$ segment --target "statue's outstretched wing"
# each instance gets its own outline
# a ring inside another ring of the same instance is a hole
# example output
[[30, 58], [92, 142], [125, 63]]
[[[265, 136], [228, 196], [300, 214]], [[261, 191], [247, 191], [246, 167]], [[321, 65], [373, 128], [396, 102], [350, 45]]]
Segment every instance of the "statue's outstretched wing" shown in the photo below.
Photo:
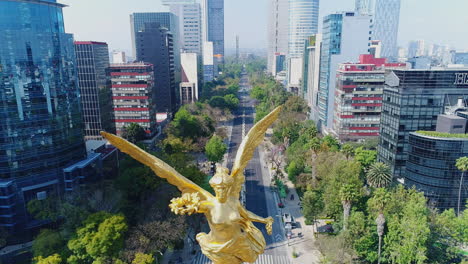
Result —
[[167, 180], [171, 184], [175, 186], [183, 193], [199, 193], [202, 200], [213, 198], [213, 195], [177, 172], [177, 171], [166, 163], [150, 154], [146, 152], [137, 146], [129, 142], [124, 139], [112, 134], [104, 132], [101, 132], [101, 135], [112, 143], [112, 144], [123, 152], [128, 154], [132, 157], [145, 165], [150, 167], [156, 174], [158, 176]]
[[232, 169], [231, 176], [235, 179], [235, 183], [233, 187], [230, 192], [230, 196], [231, 195], [238, 197], [240, 193], [242, 186], [245, 181], [245, 177], [243, 171], [246, 167], [249, 161], [253, 158], [254, 152], [257, 146], [263, 141], [265, 133], [270, 126], [277, 120], [282, 108], [283, 107], [279, 106], [261, 120], [254, 125], [247, 135], [243, 140], [238, 150], [236, 157], [235, 162]]

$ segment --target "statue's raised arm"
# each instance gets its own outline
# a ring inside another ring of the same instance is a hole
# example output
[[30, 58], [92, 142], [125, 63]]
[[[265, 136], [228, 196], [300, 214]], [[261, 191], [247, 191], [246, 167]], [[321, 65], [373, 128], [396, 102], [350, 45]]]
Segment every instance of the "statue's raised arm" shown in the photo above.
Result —
[[214, 198], [214, 196], [190, 180], [180, 174], [173, 168], [163, 161], [146, 152], [137, 146], [118, 136], [105, 132], [101, 132], [101, 135], [109, 141], [113, 145], [123, 152], [128, 154], [133, 158], [152, 169], [156, 174], [158, 176], [167, 180], [171, 184], [177, 187], [182, 193], [182, 197], [180, 198], [173, 199], [170, 206], [173, 212], [177, 214], [190, 214], [198, 212], [198, 206], [203, 202]]
[[256, 148], [260, 145], [264, 138], [266, 132], [269, 127], [277, 120], [282, 108], [283, 107], [279, 106], [261, 120], [254, 125], [243, 140], [238, 150], [235, 161], [231, 171], [231, 177], [234, 178], [234, 185], [230, 192], [231, 196], [239, 197], [242, 186], [245, 181], [245, 177], [243, 171], [247, 166], [249, 162], [253, 157]]

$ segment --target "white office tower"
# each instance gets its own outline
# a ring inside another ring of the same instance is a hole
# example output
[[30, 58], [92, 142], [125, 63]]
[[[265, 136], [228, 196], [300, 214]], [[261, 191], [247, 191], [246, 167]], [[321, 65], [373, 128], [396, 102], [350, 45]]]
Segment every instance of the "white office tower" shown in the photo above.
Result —
[[203, 47], [203, 68], [204, 82], [209, 82], [214, 80], [215, 75], [214, 52], [213, 42], [204, 42]]
[[180, 96], [182, 104], [187, 104], [192, 103], [198, 101], [199, 92], [198, 89], [198, 68], [197, 53], [181, 53], [182, 82], [180, 84]]
[[287, 55], [288, 51], [289, 31], [289, 0], [269, 0], [268, 35], [268, 72], [272, 73], [273, 76], [276, 76], [277, 71], [275, 70], [278, 61], [276, 56]]
[[426, 55], [425, 54], [425, 44], [424, 40], [415, 40], [417, 41], [412, 41], [409, 43], [408, 54], [408, 58], [418, 57]]
[[370, 44], [369, 53], [375, 56], [373, 57], [375, 58], [381, 58], [382, 46], [381, 42], [378, 40], [372, 40]]
[[397, 43], [399, 23], [400, 13], [401, 0], [376, 0], [374, 15], [374, 24], [372, 32], [372, 40], [380, 40], [382, 44], [381, 58], [387, 58], [391, 60], [395, 60], [398, 52]]
[[296, 95], [299, 95], [299, 92], [302, 80], [303, 70], [303, 58], [290, 58], [289, 60], [288, 83], [288, 91]]
[[303, 68], [304, 76], [302, 81], [304, 89], [303, 94], [304, 99], [306, 100], [311, 110], [311, 116], [310, 118], [316, 122], [318, 121], [318, 97], [320, 65], [320, 59], [322, 39], [322, 34], [317, 34], [309, 38], [304, 56], [304, 70]]
[[305, 47], [305, 42], [310, 36], [318, 33], [319, 2], [319, 0], [289, 0], [289, 39], [288, 58], [301, 58], [303, 54]]
[[201, 54], [202, 46], [202, 33], [201, 10], [200, 4], [193, 0], [162, 0], [163, 4], [170, 7], [170, 12], [176, 15], [178, 19], [179, 30], [180, 38], [180, 45], [183, 52], [194, 53]]
[[368, 15], [372, 15], [374, 11], [373, 6], [374, 0], [356, 0], [355, 5], [355, 9], [356, 13], [361, 14]]
[[113, 51], [112, 54], [112, 63], [117, 64], [127, 63], [126, 56], [125, 52], [121, 51]]

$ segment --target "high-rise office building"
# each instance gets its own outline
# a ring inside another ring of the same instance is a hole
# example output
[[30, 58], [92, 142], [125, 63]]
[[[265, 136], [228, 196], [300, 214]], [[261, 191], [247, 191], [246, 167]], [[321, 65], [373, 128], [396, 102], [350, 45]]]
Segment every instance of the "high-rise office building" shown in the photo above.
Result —
[[398, 52], [397, 45], [400, 12], [401, 0], [376, 0], [374, 15], [373, 19], [374, 21], [374, 25], [372, 29], [372, 40], [380, 40], [382, 44], [382, 51], [381, 55], [383, 58], [387, 58], [391, 60], [396, 60], [397, 52]]
[[419, 191], [423, 192], [429, 203], [441, 210], [453, 208], [457, 211], [460, 204], [460, 210], [464, 210], [468, 196], [468, 182], [465, 177], [462, 182], [462, 173], [456, 166], [457, 159], [468, 156], [468, 138], [466, 135], [467, 121], [466, 117], [468, 114], [463, 102], [457, 114], [439, 115], [437, 122], [436, 130], [438, 133], [423, 131], [410, 132], [409, 137], [409, 148], [408, 159], [406, 163], [405, 186], [414, 187]]
[[271, 72], [273, 76], [277, 76], [278, 73], [283, 72], [286, 68], [286, 55], [281, 53], [275, 53], [273, 59], [272, 63], [273, 63]]
[[274, 77], [278, 71], [274, 69], [276, 65], [275, 60], [277, 61], [275, 57], [279, 55], [287, 55], [288, 51], [289, 31], [289, 0], [269, 0], [269, 6], [268, 11], [269, 15], [268, 19], [268, 70]]
[[155, 89], [153, 95], [153, 101], [156, 105], [157, 112], [162, 113], [175, 113], [179, 102], [178, 97], [179, 94], [176, 88], [174, 58], [174, 51], [172, 34], [158, 23], [146, 23], [144, 29], [136, 33], [136, 41], [137, 47], [136, 54], [137, 61], [146, 62], [151, 63], [154, 67], [154, 79]]
[[214, 80], [215, 74], [215, 66], [213, 50], [213, 42], [204, 42], [203, 49], [203, 74], [204, 78], [203, 81], [206, 82], [210, 82]]
[[106, 76], [106, 70], [109, 66], [109, 53], [107, 43], [90, 41], [75, 41], [76, 62], [81, 99], [82, 111], [84, 126], [85, 140], [103, 140], [102, 136], [100, 135], [100, 131], [106, 131], [111, 133], [115, 133], [115, 126], [113, 122], [112, 103], [112, 92], [108, 84]]
[[303, 73], [303, 59], [302, 57], [300, 58], [290, 58], [288, 63], [289, 67], [288, 72], [288, 81], [287, 90], [295, 95], [300, 96], [301, 85], [302, 81]]
[[202, 28], [203, 26], [202, 38], [203, 42], [213, 42], [213, 54], [216, 59], [216, 63], [223, 63], [224, 59], [225, 52], [224, 31], [224, 0], [202, 0]]
[[453, 63], [456, 64], [467, 65], [468, 67], [468, 52], [455, 52], [454, 54]]
[[368, 53], [370, 43], [369, 39], [371, 31], [371, 23], [372, 17], [369, 15], [361, 15], [354, 12], [344, 12], [325, 16], [323, 24], [323, 35], [320, 66], [320, 81], [319, 85], [318, 114], [319, 120], [318, 125], [320, 129], [331, 128], [333, 123], [334, 112], [334, 104], [336, 73], [339, 63], [356, 61], [359, 55]]
[[444, 113], [447, 107], [456, 105], [459, 99], [468, 99], [468, 70], [451, 70], [393, 70], [387, 74], [386, 79], [383, 96], [383, 102], [380, 127], [380, 140], [378, 148], [378, 160], [386, 163], [392, 170], [395, 177], [404, 178], [409, 149], [408, 141], [410, 132], [422, 130], [431, 131], [436, 131], [437, 116]]
[[408, 52], [408, 58], [418, 57], [426, 55], [425, 54], [425, 41], [423, 40], [415, 40], [417, 41], [412, 41], [409, 43]]
[[125, 127], [133, 123], [136, 123], [144, 128], [148, 136], [152, 136], [157, 132], [156, 113], [154, 98], [154, 72], [152, 64], [140, 62], [141, 63], [115, 64], [111, 64], [109, 71], [109, 75], [111, 79], [112, 95], [113, 95], [114, 117], [117, 135], [121, 135]]
[[355, 5], [355, 9], [356, 13], [367, 15], [373, 15], [374, 11], [374, 5], [373, 7], [374, 1], [375, 0], [356, 0]]
[[382, 107], [382, 98], [386, 69], [399, 68], [406, 69], [406, 63], [387, 63], [385, 58], [376, 58], [372, 55], [366, 54], [360, 56], [359, 63], [346, 63], [340, 64], [337, 73], [336, 78], [335, 107], [333, 125], [333, 131], [341, 141], [352, 140], [356, 141], [366, 138], [377, 138], [379, 134], [380, 115]]
[[133, 55], [136, 59], [138, 61], [136, 41], [136, 36], [137, 32], [145, 30], [145, 23], [159, 23], [161, 27], [165, 28], [172, 34], [173, 42], [173, 49], [175, 72], [175, 80], [178, 81], [180, 80], [180, 55], [181, 43], [179, 30], [180, 30], [179, 20], [176, 15], [169, 12], [153, 12], [149, 13], [134, 13], [130, 15], [131, 32], [133, 52]]
[[179, 31], [180, 47], [184, 52], [201, 54], [202, 46], [202, 32], [201, 13], [201, 9], [200, 4], [193, 0], [185, 0], [181, 1], [173, 0], [163, 0], [163, 4], [170, 7], [170, 12], [176, 15], [178, 19]]
[[[26, 210], [26, 204], [33, 199], [42, 199], [63, 193], [63, 169], [68, 166], [86, 157], [78, 83], [75, 65], [76, 61], [72, 35], [65, 33], [62, 9], [65, 6], [53, 0], [40, 0], [30, 1], [10, 0], [0, 2], [0, 166], [0, 203], [1, 207], [0, 226], [13, 230], [33, 227], [33, 220]], [[34, 226], [40, 225], [40, 221], [35, 221]]]
[[320, 0], [289, 0], [289, 29], [288, 58], [298, 58], [302, 57], [304, 50], [305, 46], [305, 42], [307, 38], [314, 34], [318, 33], [319, 2], [319, 1]]
[[198, 59], [196, 53], [181, 53], [182, 73], [182, 81], [180, 84], [180, 92], [181, 104], [186, 104], [193, 103], [197, 101], [199, 96], [198, 85]]
[[304, 55], [304, 61], [302, 83], [302, 96], [307, 102], [311, 110], [311, 114], [310, 118], [316, 122], [318, 121], [318, 98], [319, 80], [320, 58], [322, 39], [322, 34], [317, 34], [312, 36], [307, 40]]
[[112, 54], [112, 63], [127, 63], [126, 55], [125, 52], [121, 51], [113, 51]]

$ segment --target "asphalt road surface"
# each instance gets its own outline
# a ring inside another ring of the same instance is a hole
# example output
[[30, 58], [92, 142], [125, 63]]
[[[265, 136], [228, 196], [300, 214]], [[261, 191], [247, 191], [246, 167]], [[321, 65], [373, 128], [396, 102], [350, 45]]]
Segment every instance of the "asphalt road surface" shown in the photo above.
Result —
[[[264, 234], [267, 244], [266, 255], [273, 255], [272, 263], [285, 263], [284, 260], [287, 255], [287, 250], [284, 244], [286, 243], [282, 226], [281, 219], [277, 210], [277, 202], [274, 198], [274, 194], [270, 190], [270, 177], [268, 173], [260, 159], [259, 149], [257, 149], [245, 172], [246, 180], [246, 208], [250, 211], [262, 217], [272, 216], [275, 220], [273, 227], [273, 233], [271, 236], [267, 234], [264, 224], [254, 223]], [[241, 105], [235, 113], [235, 118], [233, 123], [233, 127], [228, 155], [228, 168], [232, 168], [238, 148], [242, 141], [244, 132], [245, 136], [254, 124], [254, 114], [255, 110], [253, 106], [253, 101], [249, 96], [248, 92], [250, 88], [247, 77], [243, 76], [240, 83], [240, 96]]]

